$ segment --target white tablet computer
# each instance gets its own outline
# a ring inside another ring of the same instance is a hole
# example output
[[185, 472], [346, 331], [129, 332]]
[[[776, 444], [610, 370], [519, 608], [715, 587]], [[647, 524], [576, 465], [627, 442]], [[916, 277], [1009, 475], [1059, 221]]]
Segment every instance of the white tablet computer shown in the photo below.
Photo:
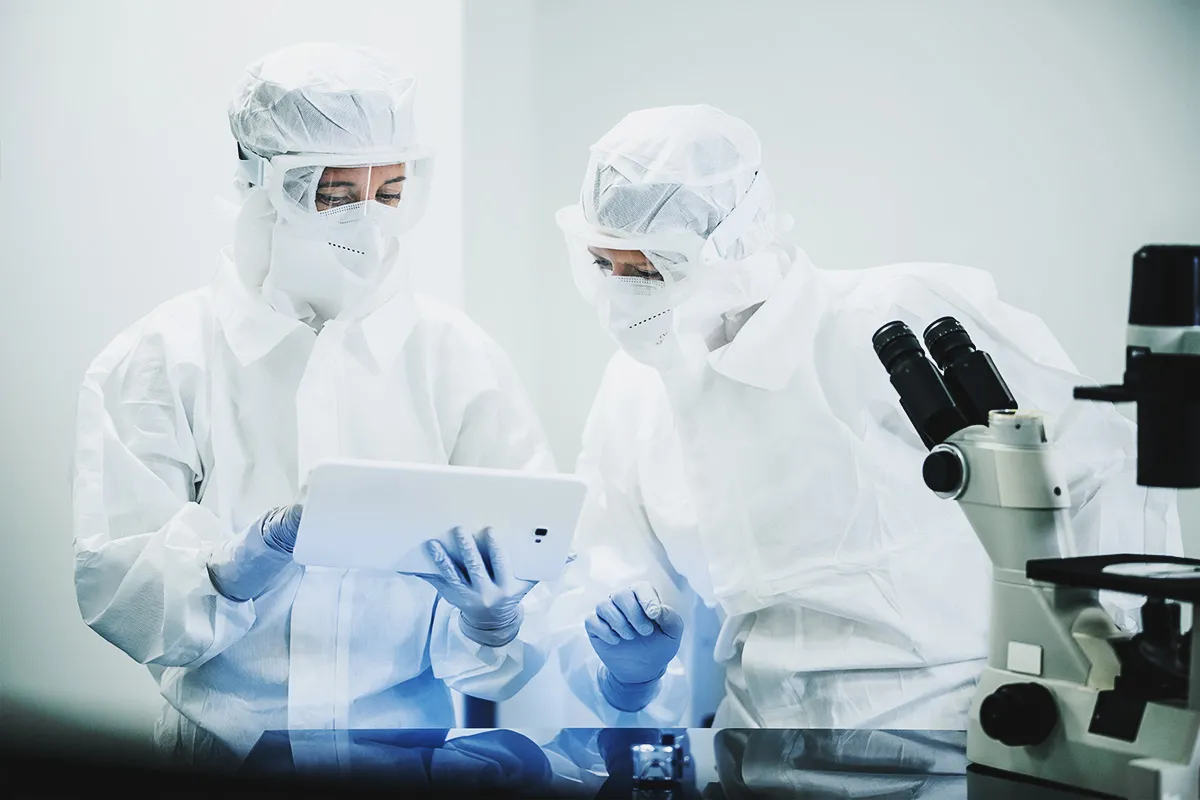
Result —
[[506, 554], [512, 575], [525, 580], [546, 581], [559, 577], [567, 563], [571, 542], [586, 492], [586, 484], [574, 475], [350, 459], [322, 461], [310, 471], [306, 500], [292, 556], [302, 565], [361, 569], [414, 574], [439, 574], [424, 542], [437, 538], [454, 554], [452, 531], [457, 527], [478, 537], [484, 528], [490, 527]]

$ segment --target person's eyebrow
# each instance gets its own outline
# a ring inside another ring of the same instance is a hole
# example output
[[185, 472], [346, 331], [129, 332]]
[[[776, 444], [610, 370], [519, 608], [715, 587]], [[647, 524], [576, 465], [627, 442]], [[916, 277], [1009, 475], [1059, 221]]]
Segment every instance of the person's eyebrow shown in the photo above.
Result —
[[318, 188], [347, 188], [345, 187], [353, 188], [358, 186], [357, 183], [350, 181], [334, 181], [330, 182], [325, 182], [319, 183]]
[[383, 182], [382, 186], [383, 185], [404, 181], [407, 177], [402, 175], [403, 176], [398, 176]]

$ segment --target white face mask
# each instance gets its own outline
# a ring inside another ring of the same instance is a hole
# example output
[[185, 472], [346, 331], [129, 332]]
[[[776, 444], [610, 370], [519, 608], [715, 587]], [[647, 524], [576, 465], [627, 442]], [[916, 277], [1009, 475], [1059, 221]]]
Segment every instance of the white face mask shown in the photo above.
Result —
[[271, 228], [269, 267], [262, 284], [262, 293], [269, 303], [280, 312], [311, 323], [333, 319], [368, 299], [395, 266], [399, 249], [398, 237], [390, 234], [388, 213], [395, 210], [376, 203], [371, 216], [351, 219], [340, 224], [307, 226], [284, 219], [276, 219]]
[[634, 277], [610, 277], [605, 280], [605, 287], [597, 302], [597, 308], [602, 322], [622, 350], [638, 361], [660, 370], [703, 363], [708, 351], [699, 334], [683, 333], [677, 329], [671, 291], [663, 281]]
[[678, 285], [644, 278], [608, 276], [600, 281], [596, 301], [601, 321], [623, 350], [638, 361], [662, 370], [686, 366], [694, 368], [708, 360], [711, 350], [728, 343], [753, 312], [783, 282], [783, 255], [772, 248], [764, 252], [739, 261], [727, 261], [707, 266], [702, 274], [694, 274]]

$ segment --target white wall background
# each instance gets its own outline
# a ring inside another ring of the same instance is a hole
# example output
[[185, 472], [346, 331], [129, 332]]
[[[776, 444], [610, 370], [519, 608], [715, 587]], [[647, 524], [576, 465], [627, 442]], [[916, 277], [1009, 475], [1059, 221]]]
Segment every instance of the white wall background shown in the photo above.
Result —
[[[527, 0], [466, 4], [466, 308], [511, 350], [545, 421], [562, 468], [572, 468], [584, 418], [611, 346], [573, 287], [552, 213], [578, 197], [588, 146], [632, 109], [679, 103], [708, 102], [746, 120], [759, 131], [780, 206], [797, 219], [790, 236], [822, 268], [857, 268], [898, 261], [949, 261], [991, 270], [1004, 300], [1043, 316], [1084, 373], [1104, 382], [1121, 380], [1131, 256], [1143, 244], [1162, 241], [1200, 242], [1200, 3], [1193, 0], [1008, 0], [1001, 2], [844, 0], [606, 1]], [[501, 708], [501, 720], [525, 720], [548, 708], [578, 709], [554, 675], [545, 673], [519, 697]], [[1200, 493], [1182, 497], [1191, 552], [1200, 555]]]
[[383, 48], [414, 69], [419, 79], [418, 128], [438, 146], [437, 183], [424, 224], [413, 240], [414, 255], [425, 267], [413, 274], [418, 286], [450, 303], [461, 306], [461, 6], [460, 2], [223, 0], [189, 3], [148, 0], [6, 0], [0, 10], [0, 274], [9, 334], [0, 341], [4, 378], [0, 401], [3, 453], [0, 486], [0, 725], [23, 736], [54, 735], [53, 719], [146, 735], [161, 703], [147, 671], [84, 626], [76, 605], [72, 580], [70, 495], [74, 413], [78, 385], [89, 362], [116, 333], [161, 302], [210, 279], [218, 247], [227, 241], [212, 198], [228, 189], [236, 156], [225, 110], [247, 63], [278, 47], [304, 40], [350, 40]]
[[[0, 497], [0, 726], [26, 725], [29, 709], [143, 736], [160, 703], [148, 675], [80, 622], [71, 584], [69, 492], [75, 391], [87, 363], [115, 333], [161, 301], [208, 280], [223, 235], [211, 198], [227, 187], [232, 149], [223, 111], [244, 63], [276, 47], [302, 39], [347, 39], [390, 48], [419, 71], [419, 123], [440, 151], [430, 214], [414, 238], [418, 285], [474, 315], [510, 352], [541, 412], [562, 468], [572, 468], [582, 424], [611, 346], [572, 287], [552, 213], [577, 197], [587, 146], [631, 109], [661, 104], [709, 102], [744, 118], [761, 133], [781, 207], [797, 217], [792, 236], [822, 268], [852, 268], [903, 260], [946, 260], [990, 269], [1007, 300], [1043, 316], [1085, 372], [1103, 381], [1121, 376], [1130, 255], [1144, 242], [1200, 240], [1200, 1], [1055, 0], [868, 2], [473, 0], [469, 2], [163, 2], [126, 0], [8, 0], [0, 9], [0, 269], [10, 334], [0, 344], [5, 378], [0, 398], [4, 453]], [[502, 710], [502, 720], [553, 723], [546, 709], [576, 710], [550, 672]]]

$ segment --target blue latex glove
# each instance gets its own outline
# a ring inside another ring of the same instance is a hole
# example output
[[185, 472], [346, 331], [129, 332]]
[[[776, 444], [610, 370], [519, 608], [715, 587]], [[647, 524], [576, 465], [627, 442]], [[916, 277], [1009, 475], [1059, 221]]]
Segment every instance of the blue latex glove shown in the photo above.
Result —
[[261, 529], [264, 541], [274, 550], [281, 553], [291, 554], [293, 551], [302, 514], [303, 507], [299, 503], [275, 509], [263, 518]]
[[454, 529], [455, 552], [451, 553], [436, 539], [425, 543], [440, 573], [436, 576], [419, 576], [437, 589], [441, 598], [460, 610], [460, 628], [467, 637], [480, 644], [493, 647], [503, 646], [516, 638], [525, 615], [520, 601], [537, 584], [516, 578], [510, 573], [504, 553], [490, 529], [485, 530], [482, 544], [477, 544], [475, 537], [458, 529]]
[[657, 593], [649, 583], [641, 582], [632, 587], [615, 593], [597, 605], [595, 612], [586, 619], [585, 626], [591, 644], [603, 663], [598, 676], [601, 692], [612, 706], [625, 711], [636, 711], [645, 707], [657, 691], [659, 681], [679, 649], [684, 627], [683, 618], [672, 608], [662, 603]]

